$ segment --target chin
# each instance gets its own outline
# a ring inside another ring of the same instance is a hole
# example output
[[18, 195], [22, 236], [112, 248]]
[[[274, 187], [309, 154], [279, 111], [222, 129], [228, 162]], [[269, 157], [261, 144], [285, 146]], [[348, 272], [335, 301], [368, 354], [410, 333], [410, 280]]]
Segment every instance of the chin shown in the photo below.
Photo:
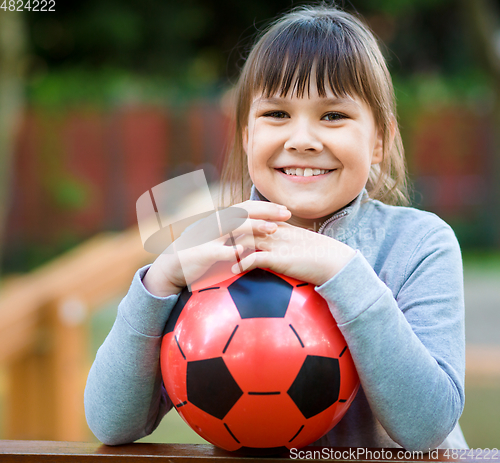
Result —
[[322, 218], [331, 214], [324, 211], [312, 211], [309, 209], [294, 208], [287, 206], [290, 211], [292, 212], [292, 216], [298, 219], [307, 220], [322, 220]]

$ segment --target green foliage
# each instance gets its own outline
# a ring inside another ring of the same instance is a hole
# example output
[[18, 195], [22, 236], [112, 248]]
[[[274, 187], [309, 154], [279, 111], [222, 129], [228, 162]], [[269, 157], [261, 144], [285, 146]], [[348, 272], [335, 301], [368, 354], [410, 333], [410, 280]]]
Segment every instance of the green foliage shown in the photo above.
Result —
[[71, 106], [92, 106], [102, 107], [129, 104], [137, 101], [150, 103], [163, 104], [174, 97], [175, 90], [172, 84], [165, 83], [162, 78], [151, 76], [146, 78], [132, 73], [128, 71], [110, 68], [104, 68], [98, 71], [94, 71], [84, 68], [76, 67], [65, 69], [56, 69], [33, 80], [27, 85], [27, 94], [28, 100], [32, 105], [56, 109]]
[[53, 179], [50, 183], [51, 196], [55, 204], [62, 210], [76, 210], [84, 208], [88, 204], [89, 198], [89, 186], [80, 180], [68, 175], [67, 176], [63, 176]]
[[468, 249], [463, 252], [463, 257], [464, 267], [470, 270], [500, 275], [500, 250], [485, 249], [479, 250]]
[[132, 7], [126, 3], [122, 2], [106, 2], [94, 3], [94, 8], [85, 10], [81, 18], [77, 21], [72, 21], [72, 25], [76, 28], [73, 33], [82, 37], [82, 43], [89, 51], [103, 46], [120, 53], [123, 49], [132, 51], [140, 44], [142, 32], [143, 23]]
[[473, 68], [464, 73], [447, 75], [438, 73], [416, 73], [408, 76], [396, 74], [393, 78], [399, 112], [409, 117], [421, 108], [435, 109], [445, 106], [456, 106], [483, 107], [488, 105], [492, 98], [492, 88], [486, 75], [478, 69]]
[[[158, 102], [173, 101], [220, 93], [234, 79], [255, 33], [278, 14], [300, 4], [318, 2], [281, 0], [242, 2], [189, 0], [182, 2], [171, 0], [75, 0], [69, 4], [61, 4], [52, 16], [28, 15], [32, 54], [28, 62], [29, 78], [28, 94], [31, 102], [41, 105], [114, 105], [137, 101]], [[412, 78], [414, 74], [448, 75], [446, 81], [435, 80], [433, 92], [444, 93], [450, 76], [470, 75], [475, 66], [463, 31], [457, 3], [451, 0], [352, 0], [348, 1], [333, 2], [362, 14], [387, 46], [387, 56], [393, 75]]]
[[[198, 98], [217, 97], [233, 83], [255, 34], [280, 13], [299, 5], [320, 2], [283, 0], [257, 0], [250, 2], [218, 0], [75, 0], [70, 3], [61, 3], [53, 16], [28, 15], [31, 44], [27, 93], [30, 104], [35, 107], [52, 108], [56, 111], [71, 107], [80, 109], [89, 106], [107, 109], [137, 103], [160, 105], [173, 108], [186, 101]], [[324, 0], [360, 13], [385, 45], [385, 53], [394, 82], [403, 137], [409, 136], [419, 113], [437, 108], [465, 106], [483, 114], [491, 110], [492, 84], [484, 73], [477, 68], [458, 1], [448, 0]], [[83, 207], [90, 195], [86, 187], [75, 182], [66, 171], [46, 161], [52, 172], [51, 184], [47, 184], [52, 200], [69, 210]], [[474, 243], [485, 234], [482, 224], [456, 223], [457, 231], [463, 243]], [[47, 159], [57, 159], [56, 152], [60, 147], [53, 145], [45, 148]], [[407, 143], [407, 153], [411, 161], [411, 143]]]
[[355, 2], [355, 6], [361, 6], [366, 10], [370, 12], [382, 12], [394, 15], [399, 15], [411, 13], [417, 10], [425, 10], [434, 9], [443, 5], [443, 4], [450, 3], [450, 0], [378, 0], [375, 2], [368, 0], [359, 0]]
[[75, 233], [67, 231], [61, 233], [56, 242], [46, 243], [31, 243], [27, 242], [18, 244], [12, 244], [6, 249], [3, 263], [3, 267], [10, 273], [14, 274], [18, 273], [23, 274], [33, 270], [58, 256], [63, 254], [81, 243], [82, 239]]

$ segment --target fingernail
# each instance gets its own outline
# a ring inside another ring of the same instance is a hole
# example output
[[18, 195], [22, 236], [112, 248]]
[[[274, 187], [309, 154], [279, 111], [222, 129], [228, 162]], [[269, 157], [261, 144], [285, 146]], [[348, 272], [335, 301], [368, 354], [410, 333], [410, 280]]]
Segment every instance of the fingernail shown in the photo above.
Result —
[[277, 223], [269, 222], [265, 224], [265, 229], [268, 231], [273, 231], [277, 229], [278, 227]]
[[278, 208], [285, 210], [288, 208], [284, 205], [278, 205]]
[[268, 225], [269, 224], [265, 223], [258, 226], [258, 231], [263, 232], [269, 231], [268, 230]]
[[279, 216], [282, 217], [287, 217], [289, 215], [289, 211], [285, 208], [285, 209], [279, 211]]

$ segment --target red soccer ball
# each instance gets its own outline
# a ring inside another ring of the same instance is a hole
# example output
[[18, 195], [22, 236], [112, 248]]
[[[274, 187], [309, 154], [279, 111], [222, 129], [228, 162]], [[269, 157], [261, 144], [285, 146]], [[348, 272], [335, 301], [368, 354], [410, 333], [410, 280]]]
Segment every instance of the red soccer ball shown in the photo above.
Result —
[[359, 387], [359, 379], [348, 348], [324, 299], [314, 290], [314, 286], [267, 270], [255, 269], [213, 286], [193, 292], [183, 291], [166, 325], [161, 348], [161, 367], [165, 387], [177, 411], [192, 429], [209, 442], [228, 451], [257, 449], [261, 452], [272, 453], [305, 446], [317, 440], [335, 426], [348, 409]]

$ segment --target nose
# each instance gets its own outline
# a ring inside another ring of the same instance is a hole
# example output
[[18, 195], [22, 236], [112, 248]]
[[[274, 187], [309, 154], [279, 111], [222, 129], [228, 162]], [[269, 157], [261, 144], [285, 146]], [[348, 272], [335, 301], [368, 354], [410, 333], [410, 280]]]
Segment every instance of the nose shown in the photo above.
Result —
[[294, 152], [306, 154], [312, 154], [321, 152], [323, 149], [323, 145], [320, 139], [314, 132], [314, 130], [310, 123], [306, 121], [300, 121], [290, 127], [290, 134], [284, 146], [285, 149]]

